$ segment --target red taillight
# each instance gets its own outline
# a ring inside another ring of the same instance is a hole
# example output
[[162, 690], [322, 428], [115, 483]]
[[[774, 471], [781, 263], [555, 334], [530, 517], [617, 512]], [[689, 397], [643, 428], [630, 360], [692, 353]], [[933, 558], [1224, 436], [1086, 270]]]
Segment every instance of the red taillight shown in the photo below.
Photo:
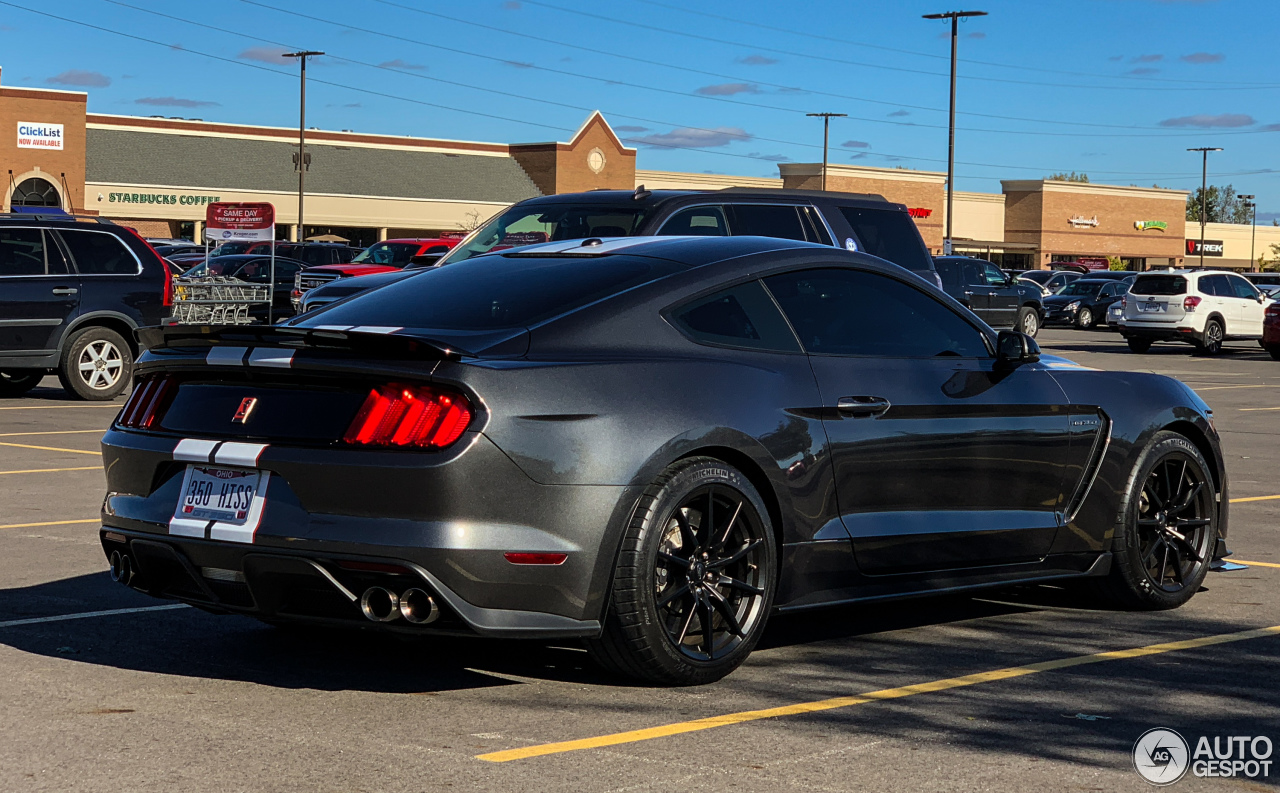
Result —
[[176, 381], [169, 374], [144, 379], [133, 391], [122, 409], [118, 422], [121, 426], [139, 429], [149, 429], [168, 407], [177, 389]]
[[1202, 298], [1198, 296], [1187, 296], [1183, 302], [1183, 309], [1187, 312], [1193, 312], [1202, 301]]
[[1269, 317], [1280, 317], [1280, 303], [1273, 303], [1268, 305], [1265, 311], [1265, 315]]
[[1122, 296], [1120, 300], [1120, 302], [1122, 309], [1127, 308], [1127, 296]]
[[443, 448], [455, 442], [466, 429], [472, 417], [471, 407], [463, 395], [429, 387], [400, 384], [388, 384], [371, 390], [343, 438], [346, 443], [373, 446], [394, 446], [428, 448]]
[[167, 262], [165, 262], [164, 267], [165, 276], [162, 297], [162, 305], [165, 307], [172, 307], [174, 302], [174, 279], [175, 277], [171, 271]]
[[504, 554], [505, 559], [512, 564], [523, 565], [559, 565], [567, 561], [567, 553], [535, 553], [509, 552]]

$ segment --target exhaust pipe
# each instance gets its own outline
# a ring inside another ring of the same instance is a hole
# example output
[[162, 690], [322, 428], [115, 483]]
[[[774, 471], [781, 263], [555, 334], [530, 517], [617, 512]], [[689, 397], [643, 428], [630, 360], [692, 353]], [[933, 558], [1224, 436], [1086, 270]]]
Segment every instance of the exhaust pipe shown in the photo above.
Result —
[[360, 599], [360, 607], [363, 614], [367, 619], [376, 622], [390, 622], [400, 618], [400, 598], [393, 592], [381, 587], [369, 587], [362, 595]]
[[131, 579], [133, 574], [129, 557], [117, 551], [113, 551], [109, 558], [111, 580], [128, 585]]
[[407, 622], [418, 625], [430, 624], [440, 617], [440, 611], [430, 594], [421, 589], [412, 588], [405, 591], [399, 598], [399, 612]]

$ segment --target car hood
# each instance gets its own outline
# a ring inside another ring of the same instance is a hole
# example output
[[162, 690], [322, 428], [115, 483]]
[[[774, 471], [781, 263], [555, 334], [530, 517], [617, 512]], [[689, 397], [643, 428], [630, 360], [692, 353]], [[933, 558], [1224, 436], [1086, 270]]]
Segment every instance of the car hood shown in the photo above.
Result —
[[1094, 368], [1084, 366], [1066, 358], [1060, 356], [1042, 353], [1039, 362], [1048, 369], [1061, 370], [1100, 371]]
[[306, 272], [321, 273], [337, 273], [340, 277], [359, 276], [366, 276], [372, 274], [388, 272], [398, 272], [402, 269], [386, 265], [368, 264], [353, 264], [339, 264], [323, 265], [307, 268]]
[[382, 286], [426, 271], [425, 269], [409, 270], [402, 270], [396, 269], [362, 276], [357, 280], [342, 278], [317, 288], [313, 290], [316, 295], [332, 296], [353, 294]]

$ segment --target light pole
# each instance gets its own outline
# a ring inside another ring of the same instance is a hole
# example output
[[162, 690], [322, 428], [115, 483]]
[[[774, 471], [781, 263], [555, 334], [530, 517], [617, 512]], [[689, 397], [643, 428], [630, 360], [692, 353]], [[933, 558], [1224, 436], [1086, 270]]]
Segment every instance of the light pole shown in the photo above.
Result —
[[1188, 148], [1187, 151], [1196, 151], [1202, 153], [1202, 180], [1200, 222], [1200, 267], [1204, 268], [1204, 248], [1207, 205], [1207, 154], [1211, 151], [1223, 151], [1221, 147], [1199, 147], [1197, 148]]
[[305, 242], [304, 211], [304, 200], [305, 174], [308, 164], [305, 149], [306, 67], [308, 57], [323, 56], [325, 52], [315, 51], [301, 51], [292, 53], [286, 53], [281, 57], [298, 58], [301, 66], [300, 97], [299, 148], [295, 165], [299, 175], [297, 232], [298, 242]]
[[923, 15], [923, 19], [951, 19], [951, 56], [949, 132], [946, 213], [946, 224], [943, 254], [948, 255], [952, 254], [952, 234], [954, 179], [954, 158], [956, 91], [958, 26], [958, 19], [964, 17], [986, 16], [988, 12], [980, 11], [956, 11], [943, 13]]
[[1237, 198], [1246, 201], [1245, 206], [1251, 209], [1251, 238], [1250, 271], [1253, 271], [1256, 266], [1255, 252], [1256, 234], [1256, 196], [1251, 194], [1247, 195], [1243, 194], [1237, 194]]
[[826, 192], [827, 186], [828, 153], [829, 131], [829, 122], [832, 117], [846, 117], [848, 114], [838, 113], [822, 112], [824, 113], [811, 113], [805, 114], [809, 117], [823, 117], [824, 124], [823, 160], [821, 178], [821, 189]]

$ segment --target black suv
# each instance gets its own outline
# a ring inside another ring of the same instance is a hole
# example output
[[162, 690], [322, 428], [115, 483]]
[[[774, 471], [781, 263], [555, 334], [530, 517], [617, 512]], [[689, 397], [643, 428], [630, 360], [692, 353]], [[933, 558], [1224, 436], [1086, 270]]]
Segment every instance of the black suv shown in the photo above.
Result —
[[137, 351], [133, 329], [158, 324], [171, 312], [172, 282], [166, 262], [134, 230], [97, 218], [79, 218], [62, 215], [0, 214], [0, 396], [17, 396], [33, 388], [47, 373], [56, 373], [67, 392], [84, 399], [107, 401], [128, 388]]
[[642, 186], [633, 191], [603, 190], [536, 197], [514, 204], [468, 237], [435, 263], [411, 263], [402, 271], [341, 279], [309, 291], [300, 308], [302, 312], [412, 275], [412, 271], [459, 262], [491, 251], [536, 243], [602, 237], [647, 236], [762, 236], [813, 242], [869, 253], [912, 271], [933, 285], [941, 286], [928, 251], [905, 205], [891, 203], [877, 195], [781, 189], [729, 188], [717, 191], [671, 190], [647, 190]]
[[967, 307], [994, 328], [1013, 328], [1034, 337], [1044, 320], [1044, 308], [1041, 301], [1041, 292], [1037, 287], [1023, 283], [1003, 272], [990, 262], [961, 256], [934, 257], [934, 263], [941, 280], [943, 290]]

